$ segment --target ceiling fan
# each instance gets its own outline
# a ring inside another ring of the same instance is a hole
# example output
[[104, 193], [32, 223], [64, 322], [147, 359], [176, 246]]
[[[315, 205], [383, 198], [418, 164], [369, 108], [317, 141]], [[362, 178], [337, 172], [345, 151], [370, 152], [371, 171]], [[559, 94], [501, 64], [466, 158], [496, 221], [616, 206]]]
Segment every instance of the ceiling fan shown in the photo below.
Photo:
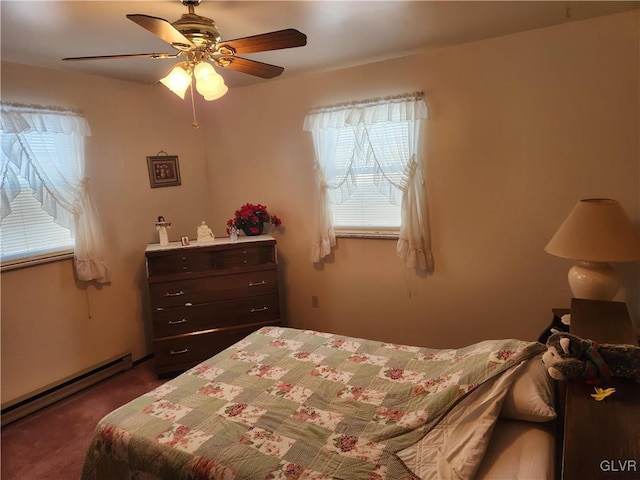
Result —
[[195, 14], [195, 8], [202, 0], [181, 0], [182, 4], [188, 7], [188, 12], [176, 21], [172, 23], [164, 19], [142, 14], [127, 14], [127, 18], [159, 37], [178, 51], [174, 53], [156, 53], [69, 57], [62, 59], [68, 61], [124, 58], [146, 58], [159, 59], [184, 57], [183, 61], [174, 66], [167, 76], [159, 81], [183, 99], [186, 90], [191, 84], [191, 75], [196, 77], [196, 89], [208, 100], [213, 100], [222, 96], [228, 90], [222, 78], [214, 69], [212, 65], [268, 79], [278, 76], [285, 70], [281, 67], [245, 58], [236, 55], [303, 46], [308, 42], [306, 35], [293, 28], [230, 40], [223, 40], [214, 20]]

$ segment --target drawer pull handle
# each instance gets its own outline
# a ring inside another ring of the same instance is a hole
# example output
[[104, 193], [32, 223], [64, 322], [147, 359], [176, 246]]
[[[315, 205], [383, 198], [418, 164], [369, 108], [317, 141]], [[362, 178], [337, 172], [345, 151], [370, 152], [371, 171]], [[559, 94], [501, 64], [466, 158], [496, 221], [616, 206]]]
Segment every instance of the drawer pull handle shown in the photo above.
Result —
[[176, 292], [168, 292], [164, 295], [167, 297], [172, 297], [181, 296], [185, 294], [183, 290]]
[[268, 309], [268, 307], [266, 306], [264, 306], [260, 308], [251, 308], [250, 313], [253, 313], [267, 311]]
[[187, 307], [191, 307], [194, 305], [190, 302], [186, 302], [184, 306]]
[[249, 282], [249, 287], [251, 287], [265, 285], [267, 282], [263, 280], [259, 282]]
[[186, 323], [187, 321], [187, 319], [183, 318], [180, 320], [172, 320], [168, 322], [169, 325], [173, 325]]
[[185, 256], [181, 257], [182, 262], [183, 261], [186, 261], [187, 259], [187, 257], [183, 257]]
[[184, 349], [176, 351], [173, 350], [169, 352], [169, 355], [177, 355], [184, 354], [189, 352], [189, 349], [187, 348]]

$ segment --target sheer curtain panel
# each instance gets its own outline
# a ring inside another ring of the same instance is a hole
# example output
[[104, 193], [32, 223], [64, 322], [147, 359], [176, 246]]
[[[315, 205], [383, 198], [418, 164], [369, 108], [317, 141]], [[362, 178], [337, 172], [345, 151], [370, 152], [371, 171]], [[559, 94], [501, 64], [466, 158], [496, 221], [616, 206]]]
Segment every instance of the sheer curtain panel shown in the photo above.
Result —
[[421, 133], [428, 116], [428, 110], [422, 93], [419, 92], [314, 109], [305, 117], [303, 130], [311, 132], [315, 151], [315, 164], [319, 188], [311, 258], [313, 262], [319, 262], [330, 253], [335, 244], [335, 234], [330, 205], [340, 203], [358, 188], [354, 173], [357, 167], [369, 166], [373, 168], [376, 187], [392, 203], [401, 205], [401, 223], [396, 253], [408, 267], [429, 272], [433, 272], [433, 259], [430, 246], [429, 216], [421, 150]]
[[76, 273], [79, 280], [105, 283], [109, 281], [109, 272], [104, 253], [104, 242], [95, 207], [91, 200], [88, 180], [84, 175], [84, 139], [91, 134], [85, 118], [71, 111], [51, 108], [8, 104], [2, 103], [1, 111], [2, 151], [0, 169], [0, 213], [4, 219], [11, 211], [10, 202], [17, 196], [21, 189], [18, 176], [25, 178], [44, 210], [52, 216], [56, 223], [68, 229], [75, 238], [74, 256]]

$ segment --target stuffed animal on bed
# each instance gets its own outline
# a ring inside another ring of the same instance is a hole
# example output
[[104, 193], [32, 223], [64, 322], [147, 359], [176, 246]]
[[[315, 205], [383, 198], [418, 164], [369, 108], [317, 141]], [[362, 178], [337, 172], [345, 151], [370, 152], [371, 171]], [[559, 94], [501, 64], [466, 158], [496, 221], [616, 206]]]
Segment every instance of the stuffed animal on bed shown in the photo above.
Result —
[[595, 383], [601, 380], [607, 380], [612, 376], [630, 378], [640, 383], [640, 347], [626, 344], [597, 344], [590, 340], [586, 340], [572, 334], [563, 332], [551, 335], [547, 341], [547, 351], [542, 355], [542, 360], [548, 370], [549, 375], [556, 380], [582, 380]]

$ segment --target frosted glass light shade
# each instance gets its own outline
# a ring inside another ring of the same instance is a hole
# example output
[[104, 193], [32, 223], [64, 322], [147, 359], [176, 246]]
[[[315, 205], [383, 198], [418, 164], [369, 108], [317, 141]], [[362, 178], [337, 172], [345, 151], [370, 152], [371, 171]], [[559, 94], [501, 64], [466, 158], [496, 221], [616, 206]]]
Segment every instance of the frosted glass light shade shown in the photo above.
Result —
[[160, 82], [181, 98], [184, 99], [186, 90], [191, 83], [191, 74], [184, 68], [183, 64], [176, 64], [167, 75], [160, 80]]
[[203, 61], [197, 64], [194, 69], [194, 75], [197, 81], [204, 80], [218, 76], [219, 76], [211, 64]]
[[208, 93], [205, 95], [203, 95], [205, 100], [208, 101], [212, 101], [222, 97], [223, 96], [227, 93], [228, 89], [228, 87], [224, 84], [221, 85], [223, 86], [216, 91], [212, 93]]
[[206, 62], [200, 62], [194, 69], [194, 75], [196, 79], [196, 90], [208, 101], [214, 100], [221, 97], [228, 92], [228, 88], [224, 83], [223, 77], [217, 73], [212, 65]]

